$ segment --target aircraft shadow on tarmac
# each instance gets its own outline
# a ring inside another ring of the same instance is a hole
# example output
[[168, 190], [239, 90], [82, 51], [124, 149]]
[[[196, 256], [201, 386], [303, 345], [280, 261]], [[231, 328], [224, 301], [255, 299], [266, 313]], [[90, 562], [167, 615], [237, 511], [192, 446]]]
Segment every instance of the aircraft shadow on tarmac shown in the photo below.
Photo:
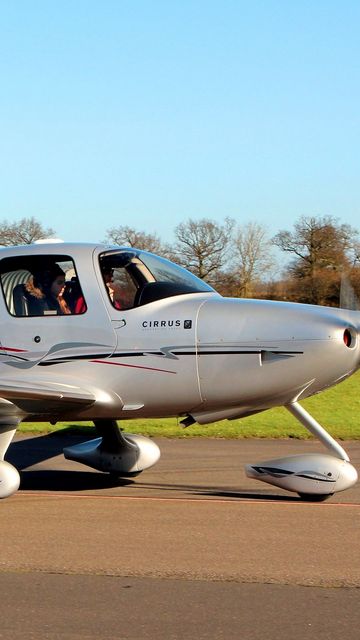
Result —
[[130, 485], [134, 483], [134, 479], [122, 478], [115, 478], [109, 474], [100, 472], [82, 471], [46, 470], [30, 470], [21, 472], [21, 490], [30, 491], [74, 492], [85, 491], [92, 491], [115, 488], [121, 486]]
[[[219, 491], [214, 488], [208, 489], [191, 485], [174, 485], [151, 483], [143, 483], [130, 478], [118, 478], [106, 473], [86, 471], [42, 470], [22, 470], [21, 475], [21, 490], [28, 491], [75, 492], [84, 491], [94, 491], [126, 486], [130, 491], [127, 496], [131, 497], [132, 488], [139, 490], [143, 489], [162, 492], [156, 497], [168, 497], [175, 492], [198, 497], [235, 500], [234, 499], [250, 500], [298, 502], [300, 498], [296, 496], [289, 496], [270, 493], [260, 493], [248, 491]], [[185, 497], [179, 495], [173, 499]]]
[[13, 442], [7, 451], [5, 459], [16, 467], [19, 471], [62, 454], [65, 447], [89, 440], [93, 438], [98, 437], [94, 430], [78, 435], [71, 431], [71, 429], [66, 428], [58, 431], [40, 436], [22, 438]]
[[47, 491], [72, 492], [110, 489], [125, 486], [129, 489], [131, 494], [131, 489], [139, 489], [160, 491], [162, 498], [175, 493], [207, 498], [276, 501], [297, 502], [301, 499], [297, 496], [281, 495], [265, 491], [261, 493], [256, 491], [242, 490], [238, 491], [219, 489], [215, 487], [208, 487], [182, 484], [148, 483], [130, 478], [119, 478], [110, 474], [86, 470], [67, 470], [59, 469], [55, 470], [33, 469], [28, 468], [62, 454], [64, 447], [97, 437], [95, 431], [77, 435], [67, 429], [59, 431], [41, 436], [25, 438], [13, 442], [6, 455], [6, 459], [21, 472], [21, 489], [27, 491]]

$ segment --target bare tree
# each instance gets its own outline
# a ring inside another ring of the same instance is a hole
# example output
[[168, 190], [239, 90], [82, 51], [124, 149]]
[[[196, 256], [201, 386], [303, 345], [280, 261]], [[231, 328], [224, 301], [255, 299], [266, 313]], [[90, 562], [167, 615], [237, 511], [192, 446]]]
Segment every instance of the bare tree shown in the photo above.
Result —
[[153, 253], [167, 256], [169, 252], [169, 248], [163, 244], [157, 234], [148, 234], [142, 231], [139, 231], [132, 227], [126, 226], [118, 226], [107, 230], [105, 241], [114, 244], [121, 246], [132, 247]]
[[23, 218], [18, 222], [11, 223], [6, 220], [0, 223], [0, 245], [6, 246], [17, 245], [24, 245], [31, 244], [37, 240], [53, 237], [55, 233], [53, 229], [49, 228], [44, 228], [40, 222], [33, 217], [28, 218]]
[[354, 249], [358, 232], [347, 224], [338, 225], [336, 219], [326, 216], [321, 218], [311, 217], [302, 217], [295, 223], [293, 232], [281, 231], [273, 238], [273, 242], [282, 250], [293, 254], [296, 258], [292, 266], [293, 270], [312, 276], [318, 268], [329, 268], [336, 269], [349, 265], [350, 254]]
[[236, 295], [243, 297], [251, 297], [253, 294], [254, 285], [260, 281], [265, 275], [268, 276], [269, 271], [274, 265], [274, 259], [271, 252], [271, 240], [269, 239], [265, 228], [256, 222], [251, 222], [243, 226], [240, 226], [237, 231], [234, 242], [234, 264], [236, 275]]
[[292, 289], [291, 296], [296, 296], [300, 301], [318, 304], [338, 304], [340, 285], [340, 271], [349, 270], [357, 260], [356, 253], [358, 232], [347, 224], [338, 225], [336, 219], [326, 216], [321, 218], [311, 217], [302, 217], [295, 223], [293, 232], [287, 231], [280, 231], [273, 239], [274, 244], [284, 251], [292, 254], [295, 258], [287, 269], [292, 280]]
[[174, 249], [173, 257], [182, 265], [199, 277], [206, 280], [210, 283], [214, 283], [217, 274], [226, 264], [234, 226], [234, 222], [231, 218], [226, 218], [223, 225], [218, 224], [206, 218], [196, 221], [190, 218], [187, 222], [179, 224], [175, 229], [175, 235], [177, 239]]

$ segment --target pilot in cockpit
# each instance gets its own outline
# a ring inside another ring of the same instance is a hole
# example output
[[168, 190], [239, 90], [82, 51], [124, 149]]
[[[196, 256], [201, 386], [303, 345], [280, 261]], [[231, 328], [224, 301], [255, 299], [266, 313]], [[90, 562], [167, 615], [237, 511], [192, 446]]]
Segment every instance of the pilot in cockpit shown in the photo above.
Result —
[[103, 277], [105, 283], [108, 291], [108, 294], [114, 307], [117, 309], [123, 309], [122, 297], [122, 293], [121, 289], [118, 284], [114, 281], [113, 277], [114, 273], [114, 269], [109, 265], [105, 263], [101, 265], [101, 270]]

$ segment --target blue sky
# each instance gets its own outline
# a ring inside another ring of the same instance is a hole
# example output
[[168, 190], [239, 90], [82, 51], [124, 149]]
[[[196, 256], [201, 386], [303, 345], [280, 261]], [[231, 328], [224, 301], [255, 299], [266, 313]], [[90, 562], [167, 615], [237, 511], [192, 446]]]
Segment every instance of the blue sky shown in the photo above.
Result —
[[220, 222], [228, 215], [243, 223], [254, 220], [267, 226], [270, 234], [291, 226], [300, 215], [331, 215], [360, 228], [360, 86], [360, 5], [359, 1], [305, 0], [172, 0], [0, 0], [0, 220], [34, 216], [65, 240], [102, 241], [108, 228], [127, 224], [139, 230], [158, 233], [163, 240], [172, 241], [174, 226], [187, 219], [207, 217]]

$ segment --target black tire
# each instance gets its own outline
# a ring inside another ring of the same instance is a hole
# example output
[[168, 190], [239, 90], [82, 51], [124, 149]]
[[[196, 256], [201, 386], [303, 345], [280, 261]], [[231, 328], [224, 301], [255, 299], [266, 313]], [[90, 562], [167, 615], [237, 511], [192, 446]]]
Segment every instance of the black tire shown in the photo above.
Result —
[[109, 471], [109, 475], [114, 479], [120, 479], [118, 480], [125, 479], [123, 480], [134, 478], [141, 474], [143, 472], [141, 471], [124, 473]]
[[302, 500], [306, 502], [323, 502], [329, 498], [333, 495], [335, 495], [331, 493], [329, 494], [316, 494], [300, 493], [298, 494]]

